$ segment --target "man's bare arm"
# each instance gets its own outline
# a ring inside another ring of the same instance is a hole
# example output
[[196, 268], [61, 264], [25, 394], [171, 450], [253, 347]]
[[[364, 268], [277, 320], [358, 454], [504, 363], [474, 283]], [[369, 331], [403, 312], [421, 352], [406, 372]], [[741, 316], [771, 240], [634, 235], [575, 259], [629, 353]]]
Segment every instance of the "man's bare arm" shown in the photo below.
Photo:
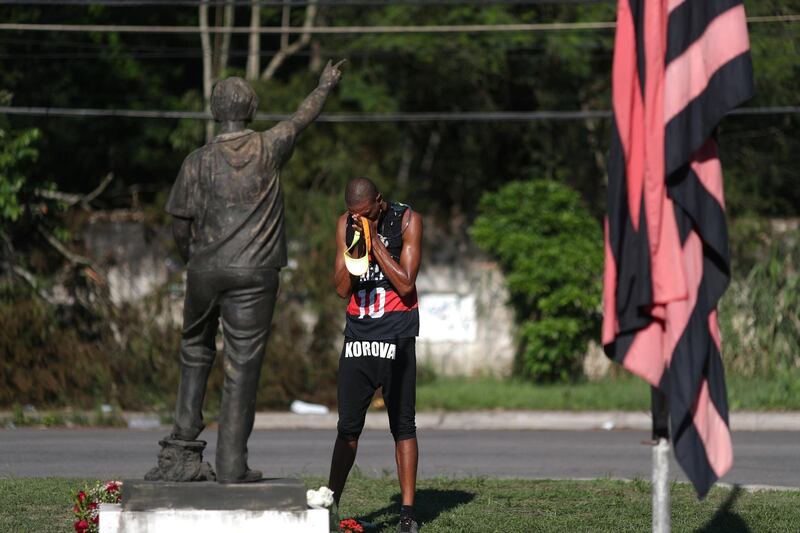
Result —
[[192, 220], [184, 218], [173, 216], [172, 223], [172, 233], [179, 253], [184, 262], [188, 264], [190, 256], [191, 226]]
[[404, 215], [403, 224], [407, 226], [403, 236], [403, 243], [399, 263], [395, 261], [380, 239], [376, 238], [372, 240], [372, 251], [374, 257], [393, 286], [401, 297], [407, 296], [413, 292], [421, 260], [421, 247], [423, 228], [421, 215], [408, 209]]
[[338, 68], [346, 61], [343, 60], [334, 65], [329, 60], [320, 78], [318, 87], [307, 96], [298, 109], [286, 122], [294, 129], [295, 134], [299, 133], [309, 126], [320, 114], [328, 96], [338, 83], [341, 77], [341, 72]]
[[349, 219], [349, 214], [345, 213], [339, 217], [337, 225], [336, 234], [337, 249], [335, 258], [334, 281], [337, 294], [342, 298], [347, 298], [351, 295], [353, 286], [352, 281], [352, 277], [346, 267], [343, 254], [346, 248], [346, 224]]

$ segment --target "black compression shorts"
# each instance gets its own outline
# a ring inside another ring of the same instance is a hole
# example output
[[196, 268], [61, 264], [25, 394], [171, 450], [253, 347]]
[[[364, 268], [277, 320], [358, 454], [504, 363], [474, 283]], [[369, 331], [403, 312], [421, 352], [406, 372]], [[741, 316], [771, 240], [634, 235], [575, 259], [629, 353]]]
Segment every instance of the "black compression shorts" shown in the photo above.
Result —
[[389, 418], [390, 429], [395, 441], [405, 440], [416, 436], [415, 416], [416, 380], [415, 338], [411, 337], [389, 341], [365, 341], [345, 338], [339, 363], [338, 384], [338, 405], [339, 421], [337, 427], [340, 438], [350, 441], [357, 440], [363, 428], [368, 407], [378, 387], [382, 387], [382, 394]]

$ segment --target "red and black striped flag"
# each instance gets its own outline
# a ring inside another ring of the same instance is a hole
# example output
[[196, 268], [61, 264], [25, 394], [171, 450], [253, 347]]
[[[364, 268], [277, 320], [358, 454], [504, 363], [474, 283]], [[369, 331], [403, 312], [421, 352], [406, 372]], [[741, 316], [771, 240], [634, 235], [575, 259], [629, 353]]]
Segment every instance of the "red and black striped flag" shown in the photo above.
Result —
[[613, 68], [613, 124], [609, 164], [608, 214], [606, 224], [603, 343], [608, 356], [655, 386], [667, 395], [673, 445], [677, 459], [702, 499], [715, 481], [730, 469], [733, 459], [716, 308], [730, 278], [727, 228], [725, 219], [721, 169], [714, 135], [716, 126], [727, 112], [753, 96], [752, 69], [744, 8], [741, 1], [709, 0], [619, 0]]

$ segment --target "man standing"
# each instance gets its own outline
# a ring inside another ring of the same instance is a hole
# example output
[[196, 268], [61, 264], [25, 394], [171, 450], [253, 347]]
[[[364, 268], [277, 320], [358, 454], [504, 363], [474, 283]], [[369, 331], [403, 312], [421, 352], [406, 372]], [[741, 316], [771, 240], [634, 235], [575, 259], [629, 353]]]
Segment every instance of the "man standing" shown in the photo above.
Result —
[[[178, 249], [188, 268], [182, 337], [180, 350], [181, 370], [174, 425], [171, 435], [162, 442], [162, 460], [167, 448], [197, 449], [196, 439], [204, 427], [202, 409], [208, 378], [215, 355], [215, 339], [221, 318], [224, 335], [224, 378], [216, 458], [216, 478], [221, 483], [253, 482], [262, 478], [261, 472], [249, 469], [247, 462], [247, 442], [253, 426], [258, 383], [278, 287], [279, 270], [287, 263], [283, 203], [279, 178], [281, 169], [291, 156], [297, 135], [317, 118], [327, 98], [340, 79], [339, 64], [333, 66], [328, 62], [315, 89], [291, 117], [265, 132], [255, 132], [245, 127], [252, 120], [258, 104], [257, 95], [245, 80], [235, 76], [219, 82], [212, 93], [211, 108], [214, 119], [221, 124], [221, 134], [186, 158], [171, 192], [166, 209], [173, 217], [173, 232]], [[186, 474], [180, 481], [191, 480]]]
[[[415, 283], [421, 261], [422, 218], [407, 205], [386, 202], [370, 179], [357, 178], [350, 181], [345, 192], [345, 201], [348, 211], [339, 218], [336, 231], [337, 247], [334, 276], [337, 294], [349, 300], [346, 316], [345, 338], [339, 365], [338, 382], [338, 433], [333, 452], [329, 484], [338, 505], [349, 472], [355, 460], [359, 437], [364, 425], [366, 412], [377, 388], [381, 387], [396, 448], [395, 453], [402, 498], [399, 531], [416, 533], [419, 529], [413, 513], [418, 456], [415, 420], [416, 373], [415, 340], [419, 330], [418, 304]], [[344, 253], [352, 242], [356, 231], [364, 234], [366, 229], [372, 237], [372, 250], [364, 250], [372, 258], [367, 272], [359, 277], [351, 275], [345, 264]]]

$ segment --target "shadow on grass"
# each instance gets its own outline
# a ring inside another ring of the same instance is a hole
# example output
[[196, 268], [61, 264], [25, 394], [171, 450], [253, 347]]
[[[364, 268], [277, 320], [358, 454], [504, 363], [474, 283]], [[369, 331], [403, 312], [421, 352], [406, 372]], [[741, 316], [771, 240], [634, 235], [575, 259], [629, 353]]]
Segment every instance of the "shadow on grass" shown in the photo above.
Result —
[[[460, 490], [417, 489], [414, 508], [417, 520], [421, 525], [431, 522], [442, 513], [474, 500], [475, 494]], [[392, 503], [382, 508], [360, 517], [359, 521], [374, 522], [379, 530], [392, 526], [396, 526], [396, 522], [399, 518], [399, 510], [401, 502], [401, 496], [399, 492], [392, 496]], [[373, 521], [381, 519], [378, 523]]]
[[698, 531], [698, 533], [751, 533], [750, 529], [742, 517], [732, 510], [734, 504], [743, 491], [741, 486], [735, 485], [729, 496], [723, 503], [709, 522], [703, 525]]

